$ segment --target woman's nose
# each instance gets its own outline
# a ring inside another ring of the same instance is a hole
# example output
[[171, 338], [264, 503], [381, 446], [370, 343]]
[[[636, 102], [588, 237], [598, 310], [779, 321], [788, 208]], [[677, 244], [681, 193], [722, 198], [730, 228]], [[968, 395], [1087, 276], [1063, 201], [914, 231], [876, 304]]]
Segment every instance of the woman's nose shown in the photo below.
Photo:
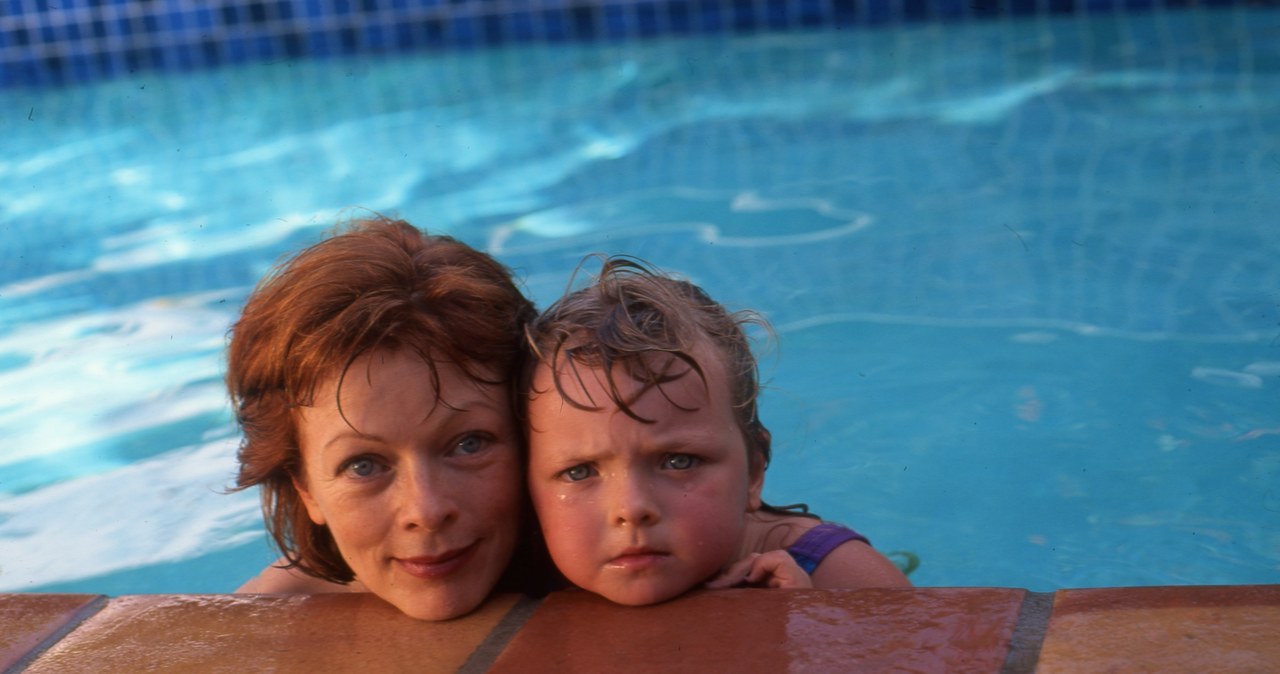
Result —
[[398, 515], [402, 527], [409, 529], [421, 529], [429, 531], [440, 530], [456, 519], [458, 514], [457, 500], [455, 492], [457, 485], [450, 485], [448, 480], [443, 478], [439, 470], [433, 470], [429, 467], [417, 467], [402, 474], [402, 479], [397, 482]]

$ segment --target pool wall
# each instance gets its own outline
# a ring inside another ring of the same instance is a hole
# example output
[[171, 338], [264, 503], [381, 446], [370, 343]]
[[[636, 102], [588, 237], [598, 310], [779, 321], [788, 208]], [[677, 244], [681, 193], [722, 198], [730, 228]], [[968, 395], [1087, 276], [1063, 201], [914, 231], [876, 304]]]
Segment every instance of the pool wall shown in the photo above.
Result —
[[469, 616], [437, 624], [412, 620], [371, 595], [136, 595], [113, 598], [91, 595], [0, 595], [0, 642], [0, 671], [38, 673], [77, 671], [231, 671], [522, 672], [830, 672], [875, 671], [1029, 673], [1150, 672], [1276, 672], [1280, 646], [1273, 633], [1280, 616], [1280, 585], [1059, 590], [1051, 594], [1008, 588], [953, 588], [837, 590], [727, 590], [697, 593], [647, 608], [617, 606], [582, 591], [559, 592], [540, 600], [500, 595]]
[[855, 0], [460, 0], [46, 0], [0, 0], [0, 87], [73, 85], [143, 71], [183, 71], [256, 61], [476, 47], [513, 43], [640, 39], [668, 35], [753, 32], [818, 28], [839, 28], [920, 22], [979, 20], [998, 17], [1074, 13], [1109, 13], [1195, 6], [1235, 4], [1235, 0]]

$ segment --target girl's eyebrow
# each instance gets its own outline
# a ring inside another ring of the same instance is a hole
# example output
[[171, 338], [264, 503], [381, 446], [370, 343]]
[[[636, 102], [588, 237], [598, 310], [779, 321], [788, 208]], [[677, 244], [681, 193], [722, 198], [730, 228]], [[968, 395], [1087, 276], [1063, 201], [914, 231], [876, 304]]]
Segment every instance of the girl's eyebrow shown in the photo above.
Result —
[[608, 448], [597, 450], [586, 450], [574, 449], [568, 450], [554, 459], [557, 464], [572, 464], [594, 462], [613, 455], [618, 452]]
[[[657, 450], [667, 451], [692, 447], [701, 447], [721, 442], [723, 433], [712, 428], [687, 428], [662, 431], [657, 431], [641, 449], [646, 451]], [[730, 432], [737, 432], [736, 427]]]
[[[674, 453], [686, 453], [705, 448], [716, 439], [715, 433], [693, 432], [688, 432], [677, 435], [668, 434], [630, 449], [627, 453], [636, 454], [642, 456], [650, 456]], [[620, 453], [615, 450], [609, 450], [610, 453]]]

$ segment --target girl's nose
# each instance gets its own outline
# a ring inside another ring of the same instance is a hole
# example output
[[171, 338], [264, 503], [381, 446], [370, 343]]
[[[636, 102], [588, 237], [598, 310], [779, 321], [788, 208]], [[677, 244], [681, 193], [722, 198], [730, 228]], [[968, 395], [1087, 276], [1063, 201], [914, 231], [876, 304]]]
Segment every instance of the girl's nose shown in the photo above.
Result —
[[409, 530], [419, 529], [430, 531], [437, 531], [447, 526], [458, 517], [458, 500], [455, 493], [457, 485], [452, 486], [436, 470], [432, 470], [428, 467], [418, 467], [402, 474], [396, 484], [397, 494], [397, 513], [400, 526]]
[[650, 526], [660, 521], [660, 509], [658, 501], [647, 480], [637, 476], [621, 475], [613, 479], [611, 520], [615, 526]]

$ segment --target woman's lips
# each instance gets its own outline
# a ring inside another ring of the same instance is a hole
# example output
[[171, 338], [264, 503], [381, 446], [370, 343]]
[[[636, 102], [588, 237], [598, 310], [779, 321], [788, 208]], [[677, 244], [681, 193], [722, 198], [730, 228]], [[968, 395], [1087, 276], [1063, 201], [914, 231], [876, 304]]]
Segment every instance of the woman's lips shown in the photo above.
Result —
[[415, 577], [427, 580], [443, 578], [455, 572], [467, 563], [474, 554], [479, 545], [478, 541], [466, 547], [449, 551], [439, 555], [402, 558], [394, 558], [399, 566], [407, 573]]

